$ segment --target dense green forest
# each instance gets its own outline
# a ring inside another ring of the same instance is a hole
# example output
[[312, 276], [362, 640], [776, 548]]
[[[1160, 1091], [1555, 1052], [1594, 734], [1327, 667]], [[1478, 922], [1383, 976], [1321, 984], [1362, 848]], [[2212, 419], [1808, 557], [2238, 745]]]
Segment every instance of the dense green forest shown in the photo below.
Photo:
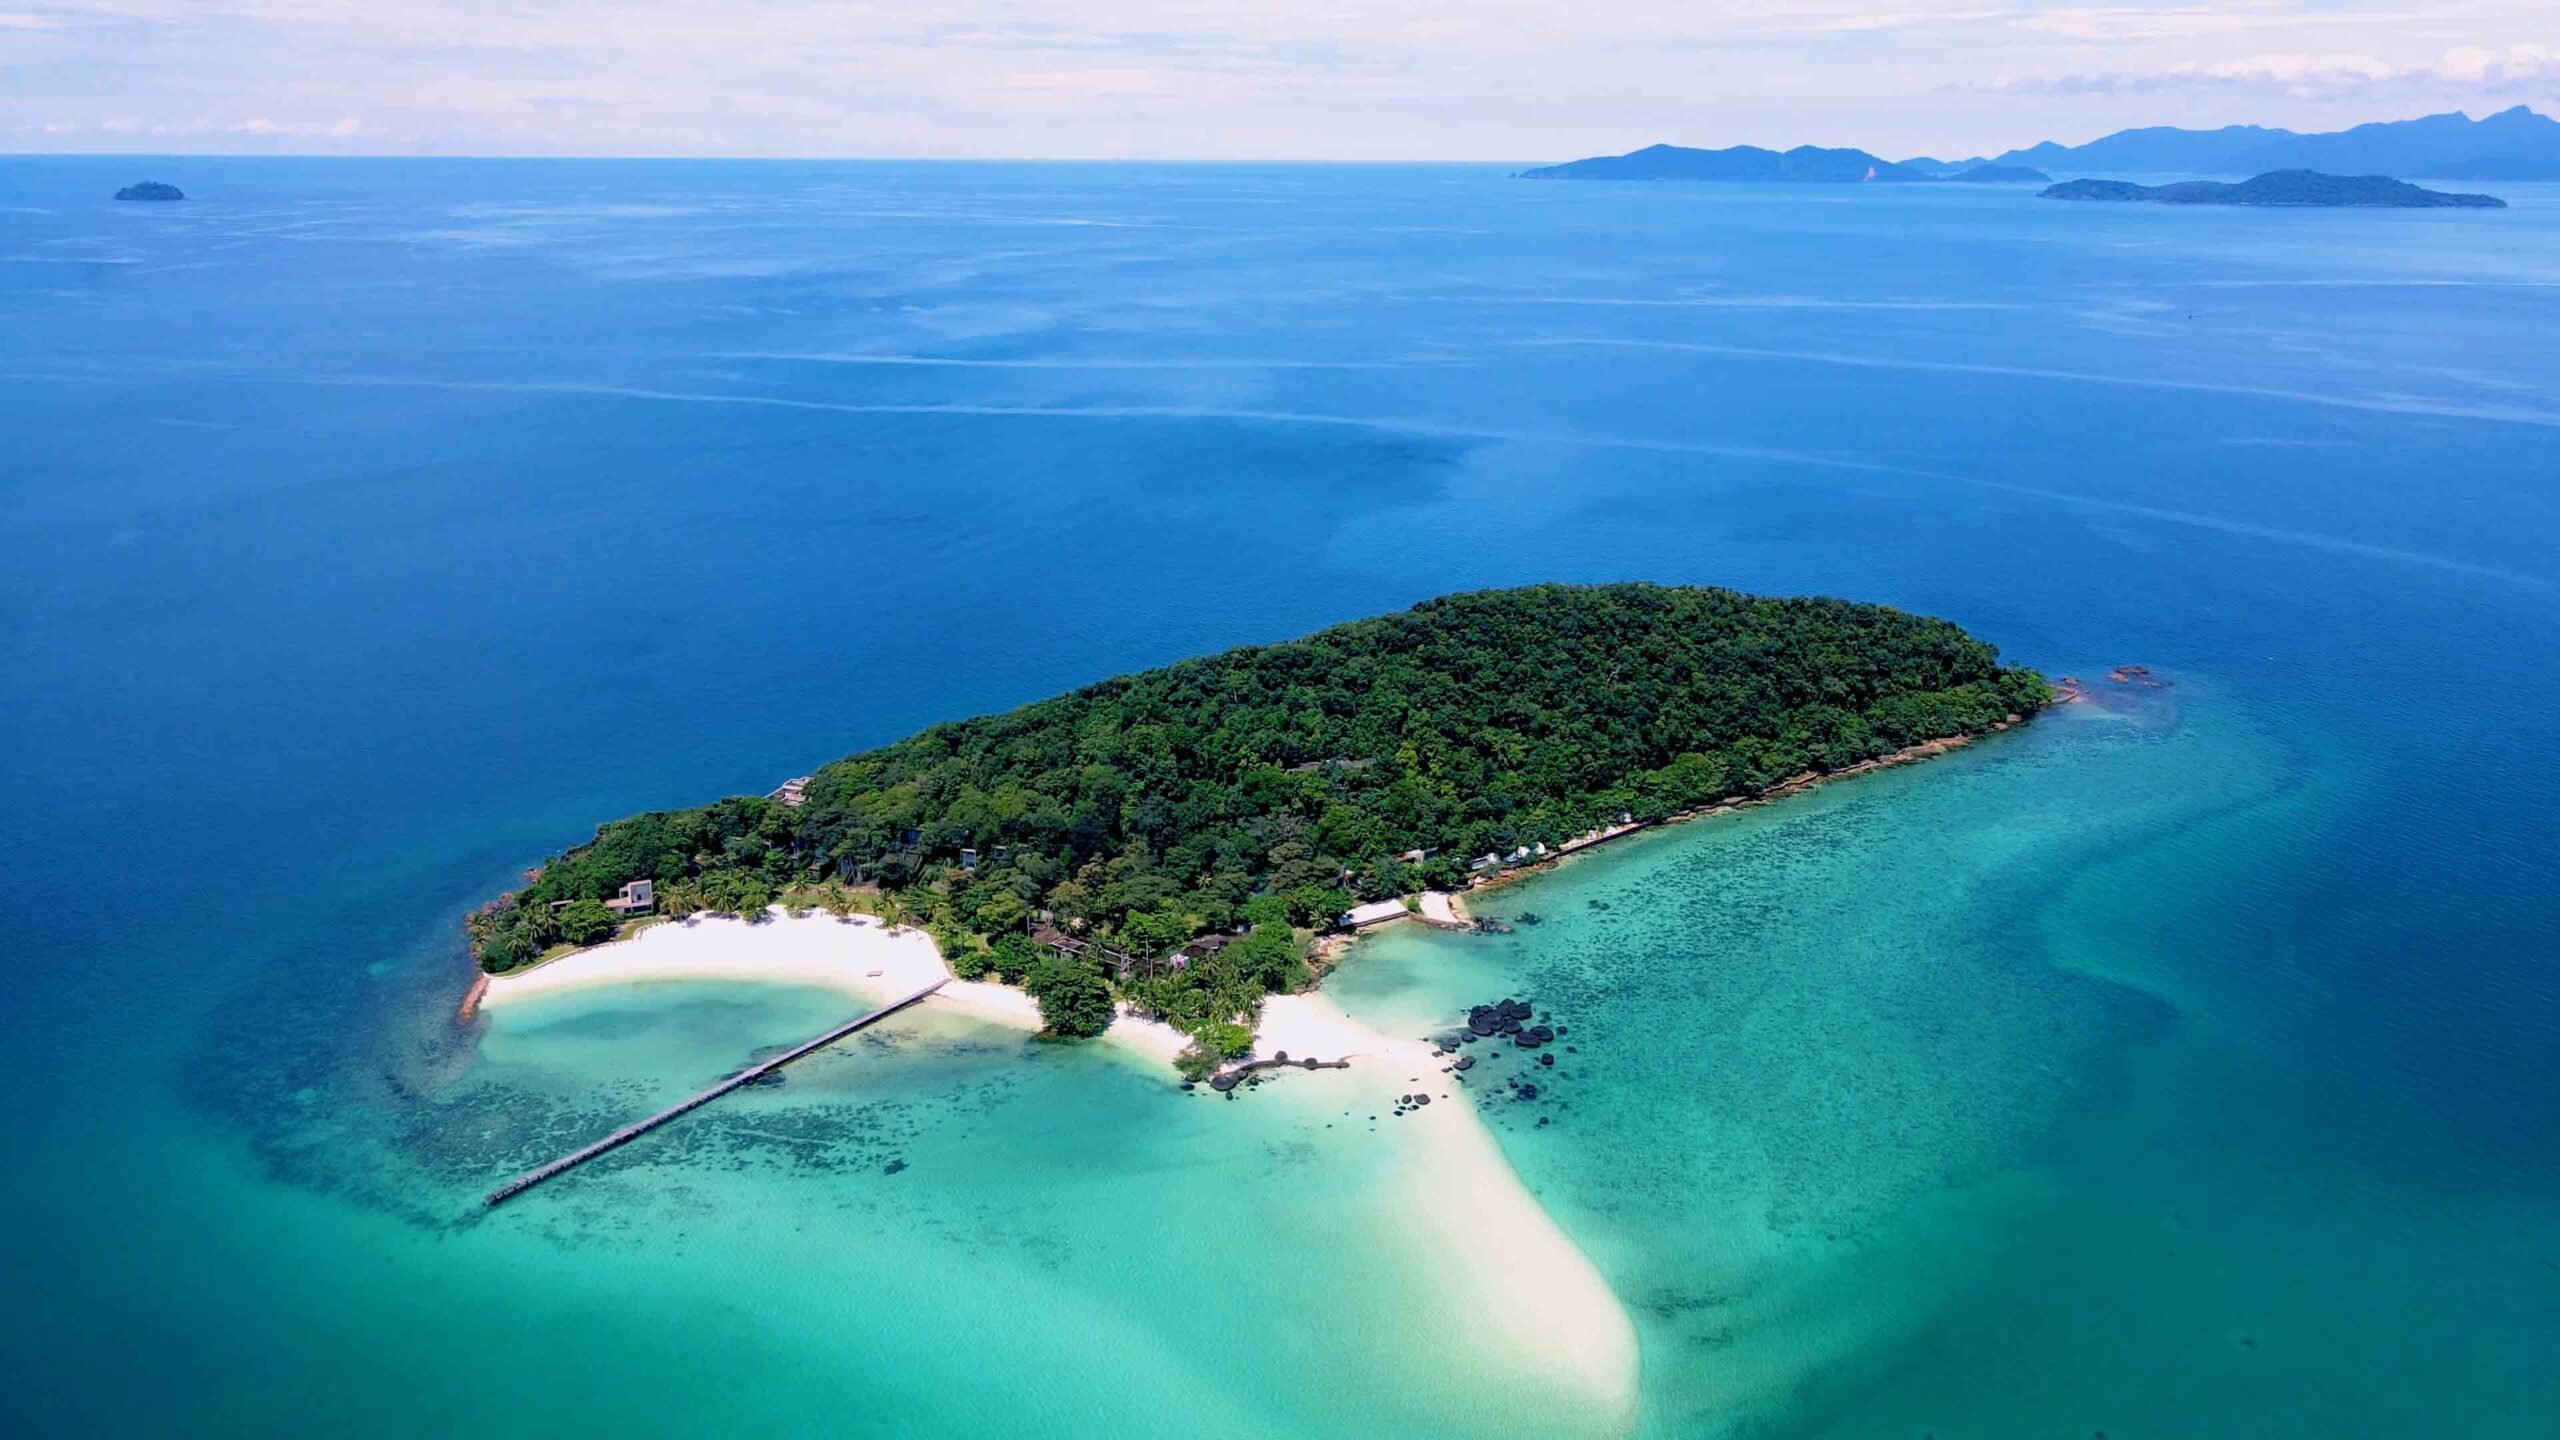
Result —
[[470, 919], [475, 953], [489, 971], [519, 968], [565, 940], [595, 938], [598, 902], [634, 878], [653, 878], [664, 911], [755, 912], [796, 885], [876, 888], [893, 917], [931, 926], [964, 974], [994, 968], [1022, 980], [1042, 959], [1019, 937], [1037, 913], [1139, 955], [1157, 955], [1195, 936], [1253, 927], [1245, 939], [1182, 972], [1128, 982], [1125, 997], [1200, 1034], [1244, 1016], [1265, 992], [1305, 983], [1305, 966], [1290, 931], [1324, 927], [1352, 901], [1465, 883], [1469, 858], [1567, 840], [1630, 813], [1644, 820], [1755, 792], [1800, 772], [1838, 769], [1919, 741], [1973, 732], [2046, 703], [2047, 684], [1948, 622], [1832, 599], [1774, 599], [1703, 588], [1545, 586], [1454, 595], [1280, 644], [1244, 648], [1115, 679], [1005, 713], [945, 724], [819, 769], [798, 807], [753, 796], [615, 821]]

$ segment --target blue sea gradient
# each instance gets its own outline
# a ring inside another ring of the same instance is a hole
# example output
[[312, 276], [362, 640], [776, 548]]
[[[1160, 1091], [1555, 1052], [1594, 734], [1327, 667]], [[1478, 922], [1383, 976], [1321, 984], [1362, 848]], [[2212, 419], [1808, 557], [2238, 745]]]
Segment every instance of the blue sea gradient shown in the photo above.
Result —
[[[7, 896], [0, 1339], [19, 1434], [255, 1434], [1562, 1435], [1618, 1426], [1490, 1370], [1399, 1225], [1432, 1196], [1397, 1135], [1315, 1075], [1212, 1102], [1124, 1058], [925, 1015], [891, 1024], [487, 1217], [486, 1186], [851, 1013], [843, 996], [709, 984], [560, 999], [460, 1028], [461, 912], [609, 816], [753, 790], [930, 723], [1472, 587], [1633, 579], [1859, 597], [1948, 617], [2097, 697], [1948, 757], [1624, 843], [1482, 901], [1509, 935], [1389, 934], [1359, 946], [1328, 986], [1357, 1015], [1418, 1035], [1485, 999], [1527, 994], [1568, 1026], [1538, 1100], [1478, 1086], [1506, 1156], [1618, 1294], [1642, 1347], [1632, 1427], [1645, 1436], [2525, 1436], [2560, 1432], [2560, 777], [2560, 186], [2506, 185], [2507, 212], [2276, 212], [2050, 205], [2009, 187], [1525, 185], [1489, 168], [11, 158], [0, 180], [0, 895]], [[185, 204], [110, 203], [142, 177], [181, 184]]]

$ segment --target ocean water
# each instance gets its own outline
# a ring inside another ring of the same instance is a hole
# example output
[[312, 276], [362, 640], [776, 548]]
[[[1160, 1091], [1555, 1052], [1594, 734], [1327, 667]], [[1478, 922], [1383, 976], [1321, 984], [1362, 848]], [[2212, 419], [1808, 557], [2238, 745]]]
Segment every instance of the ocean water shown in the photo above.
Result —
[[[2057, 674], [2141, 662], [2159, 675], [1938, 761], [1625, 843], [1485, 899], [1511, 934], [1366, 941], [1330, 986], [1355, 1013], [1416, 1030], [1504, 993], [1536, 998], [1570, 1033], [1535, 1102], [1477, 1081], [1503, 1150], [1634, 1317], [1643, 1356], [1632, 1429], [1655, 1436], [2515, 1436], [2560, 1430], [2560, 820], [2551, 752], [2560, 615], [2560, 187], [2510, 186], [2505, 213], [2272, 214], [2048, 205], [2006, 189], [1526, 186], [1490, 168], [2, 159], [0, 178], [0, 894], [9, 895], [4, 1249], [11, 1406], [32, 1433], [517, 1434], [593, 1428], [993, 1435], [1606, 1433], [1620, 1422], [1512, 1374], [1406, 1233], [1432, 1178], [1334, 1076], [1211, 1102], [1119, 1058], [917, 1016], [486, 1217], [473, 1202], [495, 1180], [840, 1017], [841, 996], [703, 985], [551, 1001], [463, 1031], [458, 912], [606, 816], [752, 789], [929, 722], [1475, 585], [1639, 578], [1866, 597], [1947, 616]], [[160, 208], [103, 199], [148, 171], [198, 198]]]

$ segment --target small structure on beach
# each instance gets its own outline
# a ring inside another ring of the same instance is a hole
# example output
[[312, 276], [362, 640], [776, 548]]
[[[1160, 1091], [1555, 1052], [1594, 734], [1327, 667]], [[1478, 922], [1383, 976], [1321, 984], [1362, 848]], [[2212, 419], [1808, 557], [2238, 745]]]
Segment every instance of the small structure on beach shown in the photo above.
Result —
[[1409, 913], [1401, 899], [1388, 899], [1355, 906], [1340, 917], [1338, 923], [1344, 929], [1357, 929], [1394, 919], [1403, 918]]
[[654, 880], [639, 879], [625, 883], [616, 897], [603, 902], [606, 909], [621, 920], [653, 912], [655, 907]]

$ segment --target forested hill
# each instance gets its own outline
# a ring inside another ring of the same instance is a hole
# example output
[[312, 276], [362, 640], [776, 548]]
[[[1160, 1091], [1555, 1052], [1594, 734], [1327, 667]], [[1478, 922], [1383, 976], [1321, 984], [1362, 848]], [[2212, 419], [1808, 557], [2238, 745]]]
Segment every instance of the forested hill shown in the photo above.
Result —
[[1806, 769], [1837, 769], [1915, 742], [1978, 730], [2046, 702], [2046, 683], [1948, 622], [1832, 599], [1769, 599], [1716, 588], [1546, 586], [1445, 596], [1406, 611], [1111, 680], [1006, 713], [945, 724], [820, 769], [798, 807], [754, 797], [615, 821], [472, 920], [475, 950], [493, 971], [522, 965], [561, 939], [553, 901], [602, 900], [631, 878], [653, 878], [664, 909], [758, 909], [784, 885], [841, 877], [875, 884], [902, 899], [900, 910], [963, 944], [1019, 931], [1036, 909], [1142, 952], [1245, 922], [1321, 924], [1348, 901], [1461, 882], [1468, 857], [1563, 841], [1628, 813], [1647, 819], [1759, 789]]

